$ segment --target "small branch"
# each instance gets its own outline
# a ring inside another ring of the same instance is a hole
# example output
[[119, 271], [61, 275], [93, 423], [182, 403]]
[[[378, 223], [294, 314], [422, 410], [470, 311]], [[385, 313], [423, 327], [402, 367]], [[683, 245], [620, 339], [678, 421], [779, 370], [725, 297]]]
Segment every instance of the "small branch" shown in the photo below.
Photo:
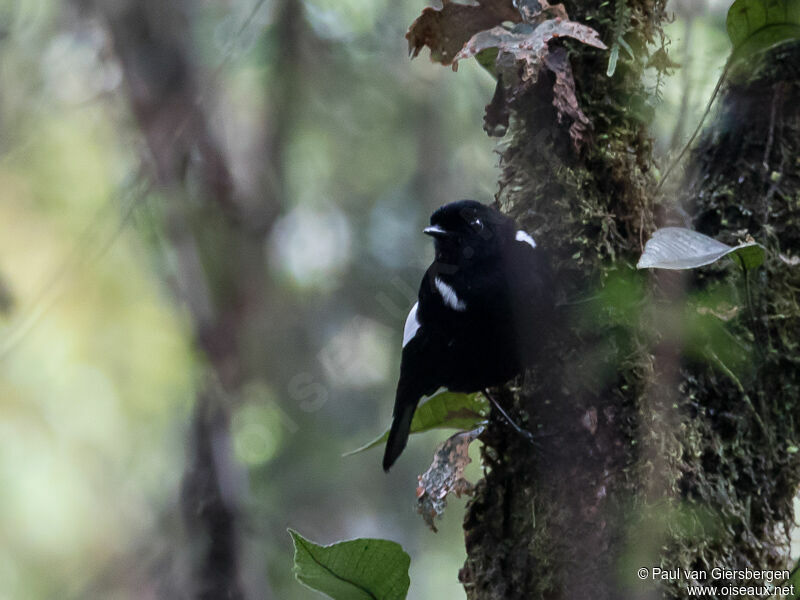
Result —
[[672, 162], [655, 188], [655, 195], [657, 195], [672, 172], [681, 161], [685, 154], [691, 146], [698, 135], [708, 115], [717, 96], [733, 62], [733, 57], [731, 56], [726, 63], [722, 73], [708, 102], [701, 118], [692, 135], [685, 145], [676, 159]]

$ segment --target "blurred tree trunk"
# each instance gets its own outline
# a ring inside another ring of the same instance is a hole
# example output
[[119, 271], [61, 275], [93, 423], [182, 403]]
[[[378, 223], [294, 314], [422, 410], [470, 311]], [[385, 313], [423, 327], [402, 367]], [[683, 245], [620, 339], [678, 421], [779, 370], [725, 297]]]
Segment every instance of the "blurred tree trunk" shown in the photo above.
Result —
[[[240, 549], [237, 514], [241, 475], [232, 460], [229, 430], [230, 400], [242, 384], [242, 366], [237, 353], [237, 334], [247, 302], [246, 291], [259, 289], [230, 277], [231, 293], [223, 305], [212, 295], [216, 285], [209, 278], [194, 231], [188, 221], [186, 184], [193, 166], [201, 173], [201, 200], [216, 203], [207, 207], [223, 213], [226, 237], [231, 236], [238, 213], [233, 182], [224, 154], [212, 135], [204, 108], [200, 103], [198, 78], [189, 48], [186, 16], [181, 2], [125, 0], [95, 4], [109, 24], [115, 51], [122, 65], [132, 110], [145, 136], [159, 187], [171, 203], [167, 212], [167, 235], [177, 256], [179, 294], [188, 307], [194, 321], [196, 339], [214, 370], [200, 385], [195, 406], [181, 500], [188, 536], [192, 578], [187, 591], [192, 597], [237, 599], [244, 598], [240, 576]], [[226, 259], [238, 254], [243, 244], [231, 244]], [[199, 164], [192, 165], [194, 151], [199, 157]]]
[[[253, 166], [255, 187], [247, 195], [236, 188], [226, 153], [212, 131], [207, 105], [214, 95], [201, 80], [190, 38], [191, 5], [181, 0], [117, 0], [96, 2], [94, 8], [107, 21], [116, 53], [122, 66], [132, 110], [145, 137], [158, 189], [168, 203], [163, 207], [166, 235], [176, 259], [178, 295], [188, 308], [193, 320], [196, 342], [211, 367], [200, 384], [193, 414], [181, 500], [188, 537], [188, 550], [192, 573], [188, 591], [192, 597], [217, 600], [243, 598], [240, 504], [245, 474], [233, 458], [229, 427], [230, 415], [246, 382], [263, 377], [263, 352], [253, 352], [264, 342], [261, 334], [270, 327], [270, 303], [266, 241], [284, 198], [284, 152], [287, 135], [291, 127], [299, 67], [298, 39], [304, 28], [301, 6], [298, 0], [283, 0], [274, 7], [277, 43], [281, 51], [271, 101], [264, 113], [264, 130]], [[258, 597], [270, 597], [265, 581]]]
[[[649, 304], [640, 294], [647, 277], [632, 269], [655, 225], [681, 224], [674, 202], [656, 205], [649, 121], [653, 116], [641, 78], [648, 57], [647, 42], [659, 44], [664, 3], [648, 0], [625, 1], [625, 36], [637, 59], [619, 62], [613, 78], [606, 75], [608, 54], [570, 45], [579, 102], [593, 124], [593, 145], [577, 157], [570, 146], [567, 123], [559, 124], [552, 103], [552, 82], [546, 82], [516, 102], [509, 141], [502, 154], [499, 202], [551, 253], [560, 297], [567, 301], [557, 334], [543, 342], [547, 358], [503, 394], [540, 441], [535, 448], [495, 418], [483, 436], [486, 473], [468, 507], [464, 525], [468, 557], [460, 575], [470, 600], [554, 598], [686, 597], [685, 581], [658, 588], [658, 581], [638, 581], [638, 568], [785, 568], [787, 532], [792, 522], [791, 501], [800, 480], [797, 455], [786, 449], [797, 441], [798, 397], [798, 268], [782, 265], [777, 252], [797, 247], [798, 133], [798, 88], [797, 57], [758, 62], [748, 83], [729, 86], [724, 101], [725, 110], [697, 151], [693, 163], [701, 165], [690, 196], [698, 198], [698, 229], [728, 242], [744, 227], [770, 248], [767, 267], [752, 282], [756, 315], [751, 323], [740, 318], [726, 323], [712, 316], [727, 345], [741, 345], [754, 371], [742, 382], [711, 352], [698, 361], [676, 331], [687, 330], [683, 278], [657, 275]], [[594, 26], [609, 45], [619, 33], [618, 2], [567, 2], [570, 18]], [[737, 275], [724, 265], [711, 270], [720, 278], [723, 269], [729, 282]], [[742, 172], [750, 194], [740, 196]], [[748, 409], [749, 396], [759, 415]], [[599, 298], [574, 304], [598, 293]]]

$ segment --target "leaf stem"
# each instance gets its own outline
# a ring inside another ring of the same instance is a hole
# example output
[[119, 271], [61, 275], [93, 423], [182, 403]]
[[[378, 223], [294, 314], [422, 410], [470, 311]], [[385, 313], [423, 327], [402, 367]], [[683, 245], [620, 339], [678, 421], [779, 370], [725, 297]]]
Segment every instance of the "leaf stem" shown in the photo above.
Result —
[[759, 414], [741, 382], [735, 374], [719, 357], [710, 347], [706, 347], [706, 351], [708, 355], [719, 369], [733, 381], [762, 431], [766, 439], [771, 439], [769, 433], [761, 415]]

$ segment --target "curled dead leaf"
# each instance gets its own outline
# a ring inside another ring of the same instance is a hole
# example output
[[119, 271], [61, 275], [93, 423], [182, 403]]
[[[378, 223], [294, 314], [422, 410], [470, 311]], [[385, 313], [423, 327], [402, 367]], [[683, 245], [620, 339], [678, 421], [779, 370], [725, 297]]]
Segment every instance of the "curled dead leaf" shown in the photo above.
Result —
[[563, 4], [552, 5], [546, 0], [516, 0], [515, 4], [521, 14], [524, 21], [528, 23], [533, 23], [540, 22], [548, 18], [556, 18], [569, 19], [566, 10]]
[[[559, 47], [550, 48], [550, 42], [559, 38], [568, 37], [600, 49], [607, 49], [597, 31], [590, 27], [569, 19], [563, 4], [552, 5], [546, 0], [477, 0], [477, 4], [467, 5], [446, 0], [441, 9], [429, 7], [413, 22], [406, 35], [412, 59], [426, 46], [430, 48], [432, 60], [456, 68], [460, 60], [474, 57], [499, 79], [493, 100], [486, 107], [484, 128], [490, 136], [503, 136], [507, 128], [510, 108], [515, 98], [537, 81], [542, 70], [546, 69], [554, 73], [553, 104], [557, 111], [559, 123], [570, 120], [569, 133], [575, 150], [579, 151], [588, 139], [591, 123], [578, 104], [573, 75], [566, 51]], [[513, 28], [502, 25], [513, 22]]]
[[452, 64], [454, 58], [471, 37], [481, 31], [489, 29], [506, 21], [517, 22], [521, 20], [520, 14], [513, 6], [511, 0], [479, 0], [477, 5], [467, 5], [449, 1], [444, 3], [441, 9], [426, 7], [410, 27], [406, 35], [412, 58], [416, 57], [424, 46], [429, 46], [432, 60], [446, 66]]
[[545, 57], [545, 64], [549, 70], [555, 74], [556, 78], [553, 90], [553, 104], [557, 111], [559, 123], [562, 123], [565, 117], [569, 117], [572, 121], [569, 131], [574, 148], [577, 152], [588, 138], [591, 125], [590, 121], [580, 108], [577, 100], [574, 80], [566, 49], [559, 47], [549, 52]]
[[493, 97], [490, 103], [486, 105], [484, 119], [484, 129], [489, 136], [494, 137], [500, 137], [504, 136], [509, 126], [510, 110], [507, 103], [505, 87], [503, 83], [502, 76], [499, 76]]
[[601, 40], [597, 32], [592, 28], [573, 21], [566, 21], [558, 18], [548, 20], [536, 26], [521, 23], [510, 29], [499, 26], [475, 33], [454, 58], [454, 62], [472, 57], [487, 48], [497, 48], [500, 54], [505, 53], [510, 54], [523, 65], [525, 72], [522, 79], [535, 81], [545, 56], [549, 51], [548, 42], [560, 37], [571, 37], [591, 46], [603, 49], [607, 48]]
[[[508, 102], [529, 86], [537, 81], [542, 70], [547, 69], [555, 75], [555, 83], [553, 89], [553, 104], [557, 111], [559, 123], [563, 123], [566, 117], [571, 120], [569, 132], [576, 152], [588, 140], [591, 123], [579, 106], [573, 76], [566, 49], [559, 47], [550, 47], [549, 43], [560, 37], [570, 37], [597, 48], [606, 48], [594, 29], [576, 22], [556, 18], [545, 21], [538, 25], [520, 24], [511, 29], [500, 26], [475, 34], [454, 58], [454, 66], [460, 60], [474, 56], [491, 48], [496, 48], [498, 52], [496, 63], [498, 74], [498, 82], [504, 81], [503, 99], [508, 113]], [[494, 99], [487, 107], [485, 124], [490, 126], [503, 121], [497, 118], [504, 116], [496, 90]]]
[[437, 531], [434, 520], [442, 515], [446, 506], [448, 493], [455, 493], [458, 498], [463, 494], [471, 494], [474, 489], [474, 485], [465, 479], [463, 473], [464, 469], [471, 461], [468, 454], [469, 445], [483, 432], [483, 426], [471, 431], [458, 433], [450, 437], [437, 447], [432, 464], [426, 472], [418, 477], [419, 484], [417, 488], [417, 509], [428, 526], [435, 532]]

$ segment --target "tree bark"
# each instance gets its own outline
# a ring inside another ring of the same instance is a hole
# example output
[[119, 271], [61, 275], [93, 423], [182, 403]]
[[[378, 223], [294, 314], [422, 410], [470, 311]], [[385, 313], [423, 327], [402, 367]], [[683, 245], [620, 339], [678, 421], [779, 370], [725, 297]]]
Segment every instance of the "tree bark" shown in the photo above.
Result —
[[[687, 197], [698, 198], [694, 208], [696, 229], [730, 243], [746, 229], [769, 248], [767, 265], [750, 280], [753, 314], [726, 321], [698, 309], [697, 290], [737, 285], [735, 268], [722, 264], [696, 274], [687, 305], [685, 278], [659, 274], [651, 277], [652, 291], [645, 292], [647, 277], [632, 270], [655, 225], [686, 224], [674, 202], [656, 203], [646, 90], [641, 85], [647, 42], [658, 41], [664, 5], [656, 2], [625, 1], [635, 61], [620, 63], [611, 79], [604, 73], [608, 54], [570, 46], [580, 104], [594, 125], [594, 144], [579, 157], [570, 150], [566, 123], [557, 125], [547, 81], [516, 103], [497, 199], [551, 255], [562, 305], [557, 331], [543, 343], [546, 359], [504, 391], [504, 399], [540, 440], [533, 448], [494, 417], [483, 437], [486, 473], [468, 507], [464, 525], [468, 557], [460, 576], [470, 600], [552, 598], [686, 597], [685, 581], [663, 585], [636, 577], [638, 568], [785, 568], [792, 499], [800, 481], [795, 443], [798, 414], [797, 323], [798, 268], [782, 263], [778, 253], [797, 252], [798, 128], [798, 52], [787, 48], [750, 64], [724, 94], [723, 109], [690, 160], [700, 166], [687, 186]], [[593, 25], [606, 41], [615, 39], [615, 3], [567, 3], [570, 18]], [[745, 306], [743, 295], [733, 295], [734, 305]]]

